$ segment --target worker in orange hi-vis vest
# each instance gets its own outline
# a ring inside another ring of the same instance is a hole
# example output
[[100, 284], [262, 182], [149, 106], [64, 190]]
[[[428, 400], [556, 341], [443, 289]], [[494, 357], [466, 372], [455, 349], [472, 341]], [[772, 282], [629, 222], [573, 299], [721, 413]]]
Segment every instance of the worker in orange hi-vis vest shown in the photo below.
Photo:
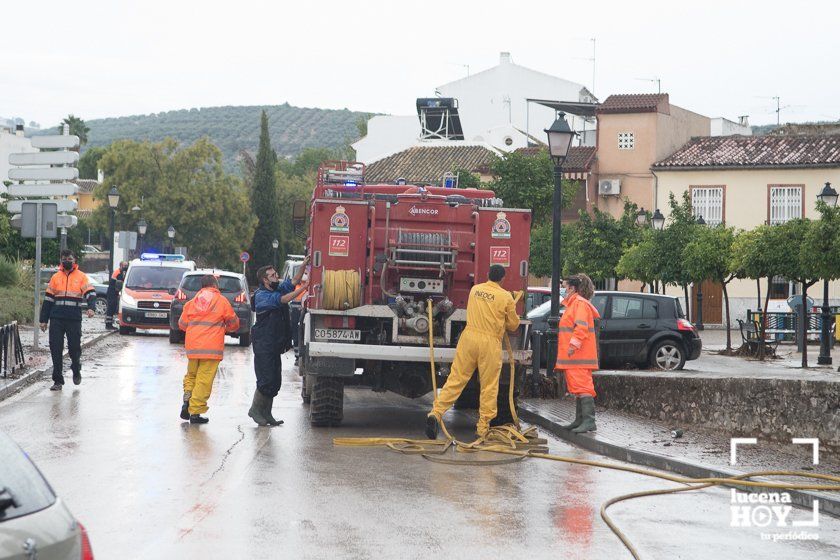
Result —
[[220, 363], [223, 358], [225, 333], [234, 333], [239, 327], [239, 320], [229, 301], [220, 293], [217, 278], [211, 275], [206, 275], [201, 278], [201, 290], [185, 305], [179, 321], [179, 328], [186, 332], [185, 341], [185, 348], [188, 359], [188, 369], [183, 381], [184, 397], [180, 417], [192, 424], [204, 424], [210, 420], [200, 415], [208, 410], [207, 402], [211, 393], [212, 385]]
[[575, 433], [582, 433], [596, 430], [594, 401], [595, 394], [592, 371], [598, 369], [598, 346], [596, 334], [596, 322], [601, 316], [589, 300], [594, 295], [594, 286], [590, 278], [584, 274], [577, 274], [567, 279], [563, 284], [567, 294], [563, 302], [565, 310], [558, 325], [558, 342], [555, 370], [564, 372], [568, 392], [576, 397], [576, 413], [574, 422], [563, 427]]

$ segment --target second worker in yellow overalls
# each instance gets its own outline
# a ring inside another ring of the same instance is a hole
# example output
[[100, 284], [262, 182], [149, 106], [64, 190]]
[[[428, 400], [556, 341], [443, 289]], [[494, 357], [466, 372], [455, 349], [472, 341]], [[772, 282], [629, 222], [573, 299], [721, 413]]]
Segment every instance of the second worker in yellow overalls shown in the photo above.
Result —
[[442, 417], [456, 401], [477, 368], [480, 386], [480, 401], [477, 434], [482, 437], [488, 432], [490, 423], [497, 415], [497, 400], [502, 362], [502, 338], [506, 330], [515, 331], [519, 326], [520, 322], [512, 295], [501, 287], [500, 283], [505, 275], [505, 268], [499, 265], [492, 265], [489, 271], [489, 281], [472, 287], [468, 298], [466, 327], [458, 340], [455, 358], [445, 385], [435, 399], [433, 408], [426, 419], [426, 436], [434, 440], [438, 434]]

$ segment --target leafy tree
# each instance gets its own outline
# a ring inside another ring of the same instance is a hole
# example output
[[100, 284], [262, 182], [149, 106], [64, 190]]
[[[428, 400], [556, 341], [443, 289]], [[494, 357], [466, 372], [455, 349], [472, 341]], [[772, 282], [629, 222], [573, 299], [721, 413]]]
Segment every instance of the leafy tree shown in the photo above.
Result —
[[721, 225], [713, 228], [698, 228], [694, 239], [688, 243], [683, 252], [683, 263], [688, 276], [702, 281], [707, 279], [712, 280], [722, 286], [725, 304], [727, 333], [726, 352], [731, 352], [732, 348], [730, 329], [731, 325], [730, 307], [727, 286], [734, 278], [738, 277], [739, 270], [733, 267], [733, 247], [735, 243], [736, 235], [734, 228], [729, 228]]
[[580, 221], [569, 226], [572, 232], [569, 243], [565, 248], [565, 274], [584, 272], [594, 279], [601, 280], [618, 277], [616, 267], [624, 252], [640, 241], [643, 230], [636, 225], [637, 206], [626, 200], [623, 215], [618, 219], [607, 213], [595, 209], [592, 216], [585, 212], [580, 212]]
[[616, 266], [616, 276], [640, 281], [651, 286], [656, 282], [661, 280], [661, 262], [662, 256], [658, 239], [662, 238], [661, 232], [650, 230], [643, 230], [640, 241], [626, 249], [620, 258]]
[[99, 162], [107, 180], [94, 191], [95, 199], [103, 201], [90, 219], [91, 228], [109, 232], [109, 210], [106, 200], [111, 185], [116, 185], [121, 193], [116, 215], [117, 230], [136, 230], [137, 216], [129, 210], [143, 201], [142, 216], [149, 225], [144, 241], [144, 247], [162, 249], [167, 242], [166, 230], [171, 225], [177, 229], [176, 242], [188, 247], [190, 256], [203, 265], [237, 269], [239, 252], [250, 245], [255, 224], [246, 192], [240, 180], [223, 172], [221, 151], [205, 137], [184, 148], [171, 138], [158, 143], [125, 140], [113, 142]]
[[277, 186], [275, 174], [276, 155], [271, 148], [270, 141], [267, 114], [263, 112], [261, 118], [261, 127], [260, 140], [251, 192], [251, 206], [253, 214], [257, 217], [258, 222], [251, 246], [251, 259], [248, 264], [253, 277], [259, 267], [273, 263], [273, 253], [272, 240], [282, 235], [278, 213], [278, 205]]
[[278, 212], [280, 227], [278, 238], [280, 242], [279, 253], [279, 259], [285, 259], [288, 254], [292, 253], [301, 254], [304, 249], [304, 240], [297, 237], [294, 231], [292, 219], [293, 204], [300, 199], [309, 203], [314, 189], [315, 179], [314, 172], [304, 176], [286, 175], [281, 169], [277, 169], [276, 173], [278, 208]]
[[[682, 287], [687, 305], [689, 306], [688, 285], [703, 279], [693, 277], [685, 267], [682, 256], [686, 246], [696, 237], [698, 228], [692, 209], [690, 196], [687, 190], [679, 202], [672, 192], [669, 196], [670, 217], [668, 225], [657, 239], [661, 253], [661, 279], [664, 284], [672, 284]], [[690, 314], [690, 305], [688, 310]]]
[[[546, 149], [535, 155], [527, 155], [516, 152], [507, 153], [491, 162], [491, 173], [494, 179], [489, 186], [497, 195], [505, 201], [506, 206], [516, 208], [531, 208], [533, 215], [533, 221], [535, 225], [551, 218], [552, 214], [554, 185], [553, 164]], [[564, 180], [562, 187], [562, 208], [568, 208], [577, 193], [578, 182]]]
[[75, 135], [79, 137], [81, 146], [87, 144], [88, 140], [88, 133], [90, 129], [81, 118], [76, 117], [71, 114], [64, 119], [59, 127], [59, 131], [64, 124], [69, 125], [69, 131], [70, 135]]
[[333, 148], [321, 147], [316, 148], [305, 148], [302, 152], [292, 159], [282, 160], [278, 163], [278, 167], [285, 175], [301, 177], [315, 173], [323, 162], [331, 160], [342, 159], [340, 154]]
[[486, 188], [486, 185], [483, 185], [479, 176], [464, 168], [452, 168], [452, 173], [458, 176], [458, 184], [459, 188], [466, 188], [479, 189]]
[[99, 167], [99, 161], [106, 151], [106, 148], [100, 147], [88, 148], [81, 156], [78, 165], [80, 179], [91, 179], [95, 180], [98, 178], [97, 174]]

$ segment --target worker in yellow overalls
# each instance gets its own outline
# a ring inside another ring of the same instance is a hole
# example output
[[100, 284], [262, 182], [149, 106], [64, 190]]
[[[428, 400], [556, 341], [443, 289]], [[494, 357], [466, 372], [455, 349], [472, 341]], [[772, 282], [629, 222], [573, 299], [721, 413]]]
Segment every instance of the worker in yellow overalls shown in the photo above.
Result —
[[481, 438], [487, 434], [491, 420], [497, 415], [497, 400], [502, 362], [502, 338], [505, 332], [517, 330], [520, 322], [512, 295], [501, 287], [500, 283], [505, 275], [505, 268], [500, 265], [491, 265], [489, 272], [489, 281], [472, 287], [468, 298], [466, 327], [458, 340], [455, 358], [445, 385], [435, 399], [433, 408], [426, 419], [426, 434], [429, 439], [436, 439], [443, 415], [456, 401], [477, 368], [480, 386], [480, 401], [477, 433]]

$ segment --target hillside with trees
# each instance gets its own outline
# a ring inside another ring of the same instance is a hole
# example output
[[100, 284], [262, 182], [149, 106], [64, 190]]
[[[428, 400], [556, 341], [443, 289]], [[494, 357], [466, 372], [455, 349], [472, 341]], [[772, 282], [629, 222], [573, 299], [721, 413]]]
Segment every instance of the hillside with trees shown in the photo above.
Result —
[[227, 172], [240, 173], [237, 158], [241, 149], [255, 154], [259, 144], [259, 128], [253, 125], [260, 122], [261, 114], [264, 110], [269, 120], [272, 146], [280, 159], [290, 158], [298, 155], [306, 148], [314, 147], [341, 150], [361, 136], [360, 132], [371, 114], [352, 111], [294, 107], [288, 104], [269, 106], [229, 106], [171, 111], [154, 114], [88, 120], [84, 121], [89, 129], [84, 150], [108, 146], [116, 140], [125, 140], [159, 142], [168, 137], [183, 145], [190, 145], [205, 136], [222, 151], [224, 168]]

